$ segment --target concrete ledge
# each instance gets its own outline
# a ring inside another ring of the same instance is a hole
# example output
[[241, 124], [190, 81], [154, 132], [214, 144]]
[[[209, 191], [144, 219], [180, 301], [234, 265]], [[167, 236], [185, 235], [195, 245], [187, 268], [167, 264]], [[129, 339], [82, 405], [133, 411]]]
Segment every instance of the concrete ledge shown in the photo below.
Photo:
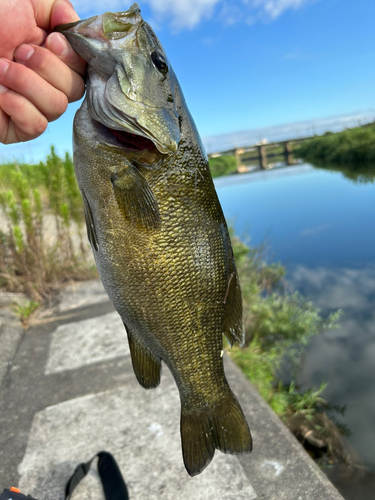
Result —
[[226, 357], [225, 367], [228, 380], [239, 400], [250, 426], [254, 442], [254, 451], [249, 455], [243, 455], [238, 457], [257, 494], [257, 499], [278, 500], [339, 500], [343, 498], [287, 428], [261, 397], [257, 391], [231, 359]]
[[15, 315], [6, 310], [2, 310], [0, 316], [0, 388], [18, 348], [25, 331], [24, 331]]
[[[289, 431], [267, 405], [231, 359], [224, 357], [227, 377], [242, 406], [251, 428], [254, 441], [254, 451], [251, 455], [231, 456], [216, 452], [214, 460], [202, 474], [194, 478], [189, 477], [183, 466], [179, 430], [180, 401], [174, 380], [164, 365], [161, 386], [149, 392], [140, 387], [135, 378], [126, 344], [126, 336], [121, 320], [116, 321], [107, 301], [102, 302], [103, 295], [100, 283], [91, 282], [68, 293], [69, 302], [61, 308], [70, 313], [63, 315], [61, 309], [53, 322], [31, 328], [22, 336], [22, 329], [11, 338], [7, 324], [2, 325], [8, 342], [3, 360], [3, 376], [4, 382], [0, 391], [0, 448], [8, 451], [0, 460], [0, 489], [19, 483], [24, 492], [42, 500], [62, 500], [65, 483], [79, 462], [85, 461], [102, 449], [112, 452], [118, 461], [129, 488], [130, 498], [136, 500], [215, 500], [219, 499], [230, 500], [341, 500], [341, 496]], [[74, 494], [73, 500], [100, 500], [104, 498], [94, 470]], [[69, 344], [74, 349], [76, 337], [80, 350], [70, 357]]]

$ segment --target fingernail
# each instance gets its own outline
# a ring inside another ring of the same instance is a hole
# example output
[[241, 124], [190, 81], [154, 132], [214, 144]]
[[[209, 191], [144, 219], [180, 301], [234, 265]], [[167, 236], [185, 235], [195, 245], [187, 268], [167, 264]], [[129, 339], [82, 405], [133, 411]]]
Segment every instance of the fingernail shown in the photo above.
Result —
[[1, 84], [0, 85], [0, 95], [4, 93], [9, 90], [7, 87]]
[[24, 44], [23, 44], [19, 46], [15, 52], [14, 56], [17, 61], [24, 62], [28, 61], [35, 51], [34, 48], [28, 45]]
[[0, 76], [4, 74], [7, 70], [9, 66], [9, 62], [3, 59], [0, 59]]
[[48, 40], [47, 48], [59, 56], [62, 57], [68, 54], [70, 49], [70, 48], [66, 39], [62, 34], [58, 33], [53, 33], [48, 37], [47, 41]]

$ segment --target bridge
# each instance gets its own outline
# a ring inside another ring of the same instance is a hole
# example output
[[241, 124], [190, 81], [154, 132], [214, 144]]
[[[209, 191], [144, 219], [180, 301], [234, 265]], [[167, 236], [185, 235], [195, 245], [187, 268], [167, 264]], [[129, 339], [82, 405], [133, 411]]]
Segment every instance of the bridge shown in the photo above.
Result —
[[283, 141], [269, 143], [262, 141], [259, 143], [247, 146], [239, 147], [224, 151], [210, 153], [207, 158], [215, 158], [226, 155], [227, 156], [234, 156], [237, 160], [238, 165], [237, 168], [238, 172], [243, 172], [248, 170], [248, 167], [243, 163], [245, 162], [258, 161], [260, 169], [268, 169], [273, 167], [269, 165], [268, 160], [282, 156], [286, 165], [293, 165], [297, 163], [293, 157], [293, 146], [306, 140], [314, 138], [315, 136], [300, 138], [290, 139]]

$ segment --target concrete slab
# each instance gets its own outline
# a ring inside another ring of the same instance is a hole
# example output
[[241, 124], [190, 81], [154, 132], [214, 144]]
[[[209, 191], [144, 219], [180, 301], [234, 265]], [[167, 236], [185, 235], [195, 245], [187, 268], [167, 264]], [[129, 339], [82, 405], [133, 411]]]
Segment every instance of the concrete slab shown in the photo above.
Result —
[[11, 309], [11, 305], [20, 300], [21, 294], [0, 293], [0, 387], [11, 365], [16, 352], [24, 334], [24, 329], [22, 328], [18, 319]]
[[[225, 359], [227, 377], [242, 406], [251, 428], [254, 440], [254, 451], [251, 455], [229, 456], [217, 452], [214, 460], [200, 476], [191, 479], [186, 473], [182, 460], [179, 430], [180, 401], [172, 376], [164, 365], [161, 387], [147, 392], [136, 382], [127, 348], [125, 331], [121, 321], [107, 302], [96, 302], [95, 291], [92, 303], [87, 292], [85, 306], [59, 315], [54, 322], [32, 327], [21, 339], [0, 391], [0, 449], [7, 451], [0, 457], [0, 488], [19, 484], [25, 492], [43, 500], [62, 500], [65, 483], [78, 463], [85, 461], [102, 449], [111, 451], [117, 459], [128, 485], [131, 499], [211, 499], [314, 500], [342, 500], [341, 496], [230, 359]], [[72, 500], [100, 500], [101, 490], [94, 469], [79, 487]], [[71, 361], [71, 345], [86, 327], [88, 339], [83, 335]], [[110, 342], [113, 335], [118, 340]]]
[[45, 371], [46, 375], [79, 368], [83, 366], [112, 359], [130, 354], [125, 329], [122, 320], [116, 311], [102, 316], [58, 326], [52, 335], [48, 360]]
[[[118, 462], [127, 483], [130, 498], [139, 500], [180, 499], [214, 500], [218, 498], [228, 500], [254, 500], [257, 496], [238, 459], [218, 452], [209, 467], [199, 476], [190, 479], [183, 466], [179, 431], [180, 402], [178, 392], [170, 373], [165, 373], [161, 387], [147, 392], [135, 383], [129, 387], [76, 399], [47, 408], [37, 414], [34, 419], [25, 456], [19, 468], [21, 489], [43, 500], [59, 500], [63, 498], [64, 485], [77, 464], [88, 459], [102, 449], [112, 452]], [[74, 500], [101, 500], [103, 496], [93, 473], [87, 486], [82, 486], [74, 496]]]
[[96, 279], [97, 280], [90, 280], [82, 282], [74, 282], [60, 291], [59, 295], [58, 304], [56, 308], [57, 312], [64, 312], [73, 309], [97, 303], [109, 302], [108, 296], [100, 280]]
[[0, 344], [1, 348], [0, 363], [0, 387], [8, 370], [12, 363], [12, 360], [16, 352], [23, 335], [24, 331], [19, 325], [10, 323], [4, 323], [0, 325]]

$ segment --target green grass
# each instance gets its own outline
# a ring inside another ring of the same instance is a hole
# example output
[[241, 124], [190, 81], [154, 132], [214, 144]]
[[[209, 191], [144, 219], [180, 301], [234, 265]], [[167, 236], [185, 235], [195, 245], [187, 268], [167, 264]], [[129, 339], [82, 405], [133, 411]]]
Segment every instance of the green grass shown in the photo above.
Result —
[[39, 302], [31, 300], [27, 300], [20, 303], [15, 303], [13, 307], [14, 312], [19, 318], [24, 326], [24, 327], [28, 327], [29, 321], [32, 316], [41, 305]]
[[319, 136], [303, 142], [298, 149], [295, 154], [301, 158], [315, 164], [342, 165], [347, 166], [360, 165], [364, 163], [373, 163], [375, 166], [375, 125], [371, 124], [366, 126], [349, 129], [339, 133], [333, 133], [327, 132], [324, 136]]
[[222, 155], [222, 156], [214, 158], [209, 158], [209, 165], [212, 177], [217, 177], [232, 174], [237, 171], [237, 159], [233, 156], [226, 155]]

